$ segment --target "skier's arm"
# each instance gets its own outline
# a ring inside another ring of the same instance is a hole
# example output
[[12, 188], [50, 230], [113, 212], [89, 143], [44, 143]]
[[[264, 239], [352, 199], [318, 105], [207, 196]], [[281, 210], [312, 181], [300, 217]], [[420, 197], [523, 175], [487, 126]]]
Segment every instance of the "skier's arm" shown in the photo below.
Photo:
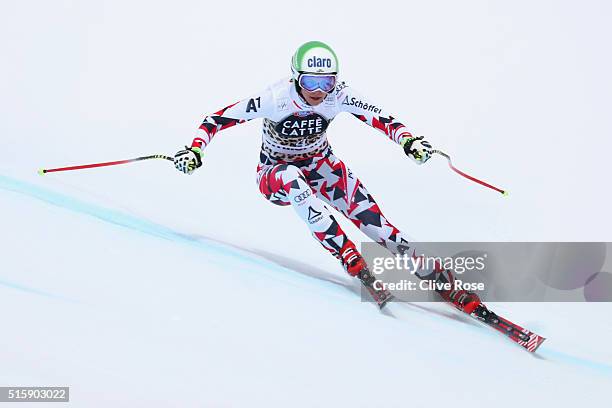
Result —
[[391, 115], [387, 113], [378, 105], [365, 98], [343, 82], [337, 86], [337, 100], [340, 105], [342, 111], [348, 112], [363, 122], [382, 132], [393, 141], [402, 146], [406, 154], [418, 164], [423, 164], [431, 157], [431, 145], [421, 137], [414, 137], [403, 124]]
[[191, 144], [191, 146], [177, 152], [174, 157], [174, 163], [176, 168], [180, 171], [187, 174], [191, 174], [202, 165], [202, 151], [211, 141], [217, 132], [233, 126], [250, 120], [269, 116], [273, 107], [273, 99], [271, 91], [268, 88], [266, 91], [259, 93], [228, 106], [212, 114], [206, 116], [198, 129], [197, 133]]
[[341, 110], [350, 113], [361, 121], [382, 132], [393, 141], [401, 145], [402, 141], [406, 138], [411, 138], [412, 134], [408, 131], [406, 127], [394, 117], [383, 110], [380, 105], [372, 103], [370, 99], [364, 97], [343, 82], [337, 86], [337, 97]]
[[228, 106], [212, 114], [206, 116], [198, 129], [197, 133], [191, 144], [192, 148], [204, 149], [218, 132], [233, 126], [253, 119], [266, 117], [270, 112], [273, 106], [273, 99], [271, 91], [268, 89], [263, 92], [259, 93]]

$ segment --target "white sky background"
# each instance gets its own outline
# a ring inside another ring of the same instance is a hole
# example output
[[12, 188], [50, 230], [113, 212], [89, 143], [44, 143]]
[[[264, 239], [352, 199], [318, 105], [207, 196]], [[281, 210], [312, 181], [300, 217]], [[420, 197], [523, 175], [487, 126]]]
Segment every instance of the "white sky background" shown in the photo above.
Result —
[[[327, 132], [336, 153], [362, 178], [390, 220], [416, 240], [611, 240], [609, 207], [611, 79], [612, 65], [609, 50], [611, 5], [605, 1], [433, 2], [307, 2], [303, 4], [262, 1], [254, 2], [23, 1], [2, 3], [0, 15], [1, 173], [51, 186], [51, 181], [35, 176], [35, 168], [120, 159], [154, 153], [171, 154], [189, 142], [203, 115], [249, 95], [288, 73], [290, 56], [299, 43], [316, 38], [330, 43], [339, 55], [343, 78], [372, 101], [398, 116], [416, 135], [425, 135], [435, 146], [450, 153], [459, 168], [511, 191], [507, 200], [450, 172], [440, 157], [419, 168], [407, 159], [399, 148], [349, 115], [339, 117]], [[254, 182], [260, 139], [260, 120], [222, 132], [207, 150], [204, 167], [192, 178], [176, 174], [164, 163], [135, 164], [129, 167], [58, 175], [53, 180], [96, 194], [155, 220], [200, 234], [292, 252], [292, 244], [308, 242], [307, 232], [291, 210], [275, 208], [260, 197]], [[228, 219], [250, 226], [238, 234], [225, 228]], [[278, 231], [269, 223], [285, 226], [287, 249], [278, 244]], [[328, 257], [315, 244], [305, 249], [322, 262]]]
[[[0, 1], [0, 305], [7, 329], [0, 337], [0, 385], [70, 384], [73, 406], [192, 406], [203, 400], [215, 406], [307, 406], [379, 405], [385, 395], [385, 406], [432, 405], [432, 395], [464, 405], [514, 404], [513, 400], [499, 398], [498, 387], [511, 384], [511, 393], [537, 405], [574, 406], [604, 402], [609, 394], [611, 324], [604, 319], [612, 304], [497, 304], [494, 310], [548, 337], [539, 360], [474, 322], [467, 323], [445, 306], [389, 305], [396, 319], [383, 315], [342, 286], [350, 281], [337, 262], [319, 247], [290, 208], [279, 208], [264, 201], [254, 182], [260, 143], [259, 120], [223, 131], [206, 151], [205, 165], [190, 178], [178, 172], [168, 163], [156, 161], [39, 176], [36, 169], [121, 159], [156, 153], [172, 154], [190, 141], [203, 116], [251, 94], [289, 73], [290, 56], [300, 43], [317, 38], [331, 44], [339, 54], [343, 78], [372, 101], [397, 115], [411, 130], [452, 155], [457, 167], [511, 191], [508, 199], [455, 175], [439, 157], [418, 168], [391, 141], [349, 115], [338, 117], [328, 131], [335, 152], [360, 176], [389, 219], [412, 237], [422, 240], [570, 240], [610, 241], [611, 107], [610, 4], [603, 1], [433, 2], [290, 2]], [[301, 273], [242, 252], [183, 238], [183, 234], [206, 236], [288, 257], [302, 269]], [[439, 374], [459, 372], [469, 366], [479, 369], [482, 388], [475, 387], [471, 376], [453, 376], [450, 387], [440, 388]], [[356, 388], [356, 373], [372, 373], [373, 387]], [[355, 241], [366, 238], [341, 219]], [[363, 344], [382, 345], [375, 353], [364, 353]], [[381, 371], [380, 361], [394, 361]]]

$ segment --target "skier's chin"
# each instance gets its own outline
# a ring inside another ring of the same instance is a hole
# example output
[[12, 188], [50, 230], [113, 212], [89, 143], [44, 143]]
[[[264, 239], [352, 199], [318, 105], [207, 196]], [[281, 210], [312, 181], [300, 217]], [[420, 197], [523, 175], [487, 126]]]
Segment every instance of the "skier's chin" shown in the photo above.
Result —
[[304, 91], [303, 96], [307, 103], [312, 106], [316, 106], [320, 104], [324, 100], [327, 95], [326, 93], [318, 91], [313, 93], [312, 92]]

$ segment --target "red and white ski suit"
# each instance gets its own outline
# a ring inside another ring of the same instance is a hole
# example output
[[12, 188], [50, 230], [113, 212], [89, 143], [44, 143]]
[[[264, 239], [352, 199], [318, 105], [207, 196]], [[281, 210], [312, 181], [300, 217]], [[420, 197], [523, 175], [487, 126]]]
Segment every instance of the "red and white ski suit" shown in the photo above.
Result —
[[359, 94], [344, 82], [340, 82], [332, 92], [317, 106], [311, 106], [302, 98], [292, 79], [283, 79], [259, 93], [233, 104], [205, 117], [191, 146], [203, 149], [219, 131], [256, 118], [263, 118], [262, 145], [257, 173], [257, 183], [262, 194], [273, 203], [279, 205], [291, 205], [310, 230], [315, 238], [336, 258], [348, 239], [329, 209], [334, 208], [345, 216], [370, 238], [384, 246], [394, 253], [400, 253], [407, 243], [402, 233], [386, 219], [374, 199], [360, 181], [342, 161], [334, 155], [328, 143], [326, 129], [338, 113], [347, 112], [376, 129], [398, 144], [405, 138], [412, 136], [405, 126], [377, 105]]

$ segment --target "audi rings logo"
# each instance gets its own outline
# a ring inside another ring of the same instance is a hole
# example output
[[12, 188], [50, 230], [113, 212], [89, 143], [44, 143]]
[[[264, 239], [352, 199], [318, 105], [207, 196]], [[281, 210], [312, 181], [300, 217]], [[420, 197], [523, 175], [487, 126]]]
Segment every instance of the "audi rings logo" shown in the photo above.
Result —
[[307, 190], [295, 197], [294, 200], [296, 203], [300, 203], [307, 199], [310, 195], [311, 197], [312, 192], [311, 190]]

